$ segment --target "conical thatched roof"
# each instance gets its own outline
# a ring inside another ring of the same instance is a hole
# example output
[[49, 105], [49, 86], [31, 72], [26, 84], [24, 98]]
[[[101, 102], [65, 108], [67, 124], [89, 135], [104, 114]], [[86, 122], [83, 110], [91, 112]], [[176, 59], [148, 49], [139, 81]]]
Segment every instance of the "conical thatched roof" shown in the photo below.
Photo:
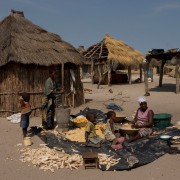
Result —
[[25, 64], [34, 64], [46, 66], [55, 65], [70, 62], [76, 64], [81, 64], [84, 58], [80, 54], [73, 46], [66, 42], [61, 39], [58, 35], [48, 32], [42, 28], [34, 24], [30, 21], [25, 18], [23, 12], [18, 12], [12, 10], [10, 15], [0, 22], [0, 67], [10, 62], [15, 62]]
[[100, 42], [94, 45], [89, 47], [83, 54], [86, 59], [91, 59], [96, 61], [98, 60], [109, 59], [107, 60], [117, 61], [121, 64], [125, 66], [128, 66], [140, 64], [143, 62], [144, 56], [143, 54], [129, 46], [125, 43], [122, 41], [117, 40], [113, 38], [108, 35], [105, 35], [104, 39]]

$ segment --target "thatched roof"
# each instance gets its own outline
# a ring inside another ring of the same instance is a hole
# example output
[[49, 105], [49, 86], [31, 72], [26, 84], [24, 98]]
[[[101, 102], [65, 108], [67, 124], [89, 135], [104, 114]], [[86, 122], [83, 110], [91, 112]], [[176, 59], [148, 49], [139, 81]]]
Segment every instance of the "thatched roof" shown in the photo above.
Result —
[[98, 43], [89, 47], [83, 54], [84, 56], [87, 60], [89, 59], [97, 61], [103, 60], [107, 59], [106, 60], [118, 61], [121, 65], [128, 66], [135, 65], [143, 63], [144, 57], [144, 55], [138, 51], [134, 49], [122, 41], [117, 40], [113, 38], [108, 35], [105, 35], [104, 39]]
[[2, 21], [0, 23], [0, 67], [10, 62], [15, 62], [25, 64], [33, 64], [47, 66], [56, 65], [69, 62], [76, 64], [82, 64], [83, 58], [77, 50], [73, 46], [66, 42], [61, 39], [58, 35], [48, 32], [44, 29], [32, 23], [32, 22], [25, 18], [23, 12], [19, 12], [11, 10], [11, 14]]

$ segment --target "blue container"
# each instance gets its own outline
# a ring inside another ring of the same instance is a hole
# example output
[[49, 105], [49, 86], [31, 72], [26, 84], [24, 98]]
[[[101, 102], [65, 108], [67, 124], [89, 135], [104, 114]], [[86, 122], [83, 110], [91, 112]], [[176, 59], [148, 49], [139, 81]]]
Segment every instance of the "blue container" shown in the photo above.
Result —
[[158, 113], [160, 114], [155, 114], [153, 118], [154, 127], [158, 128], [159, 129], [163, 129], [171, 125], [171, 121], [172, 115], [167, 113]]

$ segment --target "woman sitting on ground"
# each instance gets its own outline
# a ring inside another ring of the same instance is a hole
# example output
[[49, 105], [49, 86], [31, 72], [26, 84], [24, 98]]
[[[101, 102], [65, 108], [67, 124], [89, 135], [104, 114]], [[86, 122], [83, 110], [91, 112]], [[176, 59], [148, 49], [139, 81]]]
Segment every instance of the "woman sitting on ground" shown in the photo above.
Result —
[[145, 97], [141, 96], [138, 98], [138, 102], [140, 106], [137, 111], [133, 122], [136, 128], [140, 128], [139, 129], [138, 135], [137, 133], [134, 137], [127, 137], [128, 142], [130, 142], [138, 139], [144, 137], [148, 136], [152, 134], [152, 130], [153, 120], [154, 112], [150, 109], [147, 107], [147, 101]]

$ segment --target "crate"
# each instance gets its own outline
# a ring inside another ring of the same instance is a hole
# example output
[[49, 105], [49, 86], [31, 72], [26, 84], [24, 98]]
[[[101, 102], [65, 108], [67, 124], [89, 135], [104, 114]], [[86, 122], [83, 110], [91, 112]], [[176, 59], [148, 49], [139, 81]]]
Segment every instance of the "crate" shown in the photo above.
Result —
[[162, 113], [158, 114], [155, 114], [153, 118], [153, 123], [155, 128], [162, 129], [163, 129], [170, 126], [171, 125], [171, 121], [172, 115], [167, 113]]
[[83, 153], [82, 158], [83, 156], [83, 164], [85, 169], [98, 169], [99, 163], [98, 154], [94, 152], [85, 152], [87, 153]]

